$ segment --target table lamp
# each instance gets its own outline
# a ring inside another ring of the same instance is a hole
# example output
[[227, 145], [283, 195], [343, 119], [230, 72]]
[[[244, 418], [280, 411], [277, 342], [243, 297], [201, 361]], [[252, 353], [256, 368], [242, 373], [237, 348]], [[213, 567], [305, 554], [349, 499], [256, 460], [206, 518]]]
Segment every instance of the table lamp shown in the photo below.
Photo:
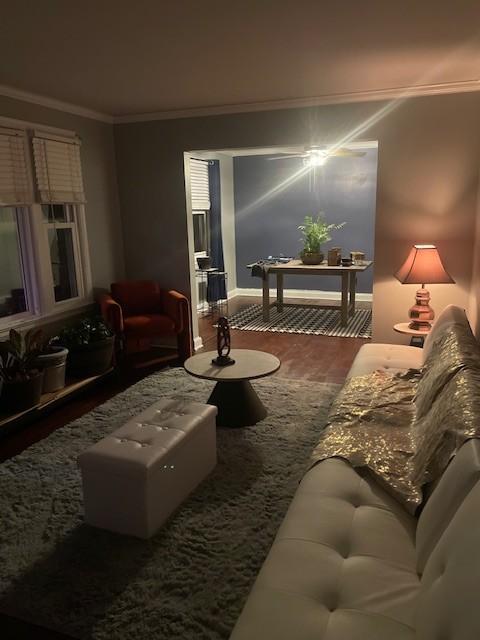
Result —
[[421, 284], [421, 288], [416, 293], [416, 304], [410, 308], [409, 313], [410, 320], [409, 329], [421, 332], [428, 332], [431, 328], [431, 322], [435, 316], [433, 309], [429, 306], [430, 298], [430, 292], [425, 288], [425, 284], [443, 284], [455, 282], [445, 269], [440, 258], [436, 245], [426, 244], [413, 245], [407, 259], [394, 276], [403, 284]]

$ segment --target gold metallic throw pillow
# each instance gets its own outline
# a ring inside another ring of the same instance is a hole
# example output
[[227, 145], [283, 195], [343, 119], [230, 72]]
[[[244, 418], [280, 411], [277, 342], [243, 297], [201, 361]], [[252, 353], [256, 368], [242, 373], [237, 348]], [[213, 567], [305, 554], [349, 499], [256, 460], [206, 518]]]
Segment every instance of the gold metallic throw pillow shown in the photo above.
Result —
[[468, 369], [480, 372], [480, 346], [473, 334], [467, 321], [463, 323], [455, 323], [448, 327], [439, 339], [434, 342], [424, 365], [415, 396], [415, 404], [417, 419], [421, 419], [430, 409], [435, 399], [449, 381], [460, 371]]
[[480, 436], [480, 370], [465, 369], [458, 372], [447, 382], [439, 393], [426, 415], [416, 421], [413, 430], [415, 449], [413, 460], [413, 481], [420, 485], [435, 481], [442, 474], [451, 458], [466, 440]]

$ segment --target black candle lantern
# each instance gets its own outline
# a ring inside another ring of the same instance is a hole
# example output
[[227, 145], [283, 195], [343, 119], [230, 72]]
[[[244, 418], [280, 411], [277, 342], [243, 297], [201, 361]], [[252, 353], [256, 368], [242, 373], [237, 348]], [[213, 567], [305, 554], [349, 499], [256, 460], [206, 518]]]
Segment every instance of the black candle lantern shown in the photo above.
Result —
[[217, 325], [217, 349], [218, 357], [213, 359], [212, 358], [212, 363], [218, 366], [226, 366], [235, 364], [235, 360], [229, 357], [230, 349], [230, 330], [227, 317], [219, 317]]

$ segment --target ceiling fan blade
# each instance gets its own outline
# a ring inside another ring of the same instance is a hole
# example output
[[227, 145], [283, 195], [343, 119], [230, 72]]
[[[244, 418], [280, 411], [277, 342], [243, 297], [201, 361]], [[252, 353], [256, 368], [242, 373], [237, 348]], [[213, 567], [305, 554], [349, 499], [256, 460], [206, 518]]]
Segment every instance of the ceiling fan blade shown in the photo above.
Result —
[[328, 155], [340, 157], [363, 157], [365, 154], [365, 152], [352, 150], [343, 148], [340, 148], [328, 154]]
[[278, 160], [296, 158], [301, 158], [306, 156], [303, 154], [296, 154], [294, 155], [283, 155], [267, 158], [270, 160]]

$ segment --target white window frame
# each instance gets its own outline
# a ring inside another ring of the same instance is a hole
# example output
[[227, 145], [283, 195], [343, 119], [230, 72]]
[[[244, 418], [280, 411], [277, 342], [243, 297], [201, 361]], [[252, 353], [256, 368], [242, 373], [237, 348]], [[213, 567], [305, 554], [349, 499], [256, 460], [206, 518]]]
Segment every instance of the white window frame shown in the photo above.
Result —
[[[9, 329], [33, 326], [63, 316], [86, 307], [94, 302], [85, 210], [85, 205], [77, 203], [62, 203], [72, 208], [75, 218], [74, 223], [49, 223], [44, 221], [42, 204], [35, 202], [28, 206], [10, 205], [16, 211], [20, 254], [27, 305], [27, 311], [0, 318], [0, 335]], [[76, 297], [61, 301], [55, 301], [53, 275], [48, 238], [48, 225], [59, 227], [63, 226], [72, 228], [75, 264], [78, 293]], [[32, 131], [40, 129], [48, 133], [65, 137], [75, 137], [75, 133], [51, 127], [46, 127], [33, 123], [0, 117], [0, 126], [23, 129], [25, 144], [29, 145], [29, 137]], [[27, 166], [30, 185], [34, 194], [33, 163], [29, 152]]]
[[[83, 269], [81, 254], [81, 249], [78, 228], [78, 221], [80, 214], [76, 205], [69, 204], [59, 205], [66, 207], [72, 214], [73, 221], [69, 222], [51, 222], [43, 219], [44, 235], [44, 242], [49, 254], [44, 258], [48, 260], [51, 274], [51, 286], [48, 287], [48, 292], [51, 296], [50, 305], [57, 307], [64, 307], [76, 301], [81, 300], [85, 297], [85, 291]], [[54, 293], [54, 279], [50, 251], [48, 233], [50, 229], [70, 229], [72, 233], [72, 239], [74, 255], [74, 261], [76, 281], [77, 295], [65, 300], [56, 301]], [[43, 210], [41, 214], [43, 217]]]
[[35, 302], [35, 286], [31, 278], [32, 271], [29, 258], [31, 256], [30, 233], [28, 215], [24, 207], [13, 206], [7, 207], [1, 207], [11, 209], [15, 212], [15, 218], [17, 233], [17, 245], [25, 297], [27, 309], [22, 312], [0, 318], [0, 326], [5, 323], [9, 325], [15, 323], [29, 320], [34, 316], [33, 311], [36, 307]]

